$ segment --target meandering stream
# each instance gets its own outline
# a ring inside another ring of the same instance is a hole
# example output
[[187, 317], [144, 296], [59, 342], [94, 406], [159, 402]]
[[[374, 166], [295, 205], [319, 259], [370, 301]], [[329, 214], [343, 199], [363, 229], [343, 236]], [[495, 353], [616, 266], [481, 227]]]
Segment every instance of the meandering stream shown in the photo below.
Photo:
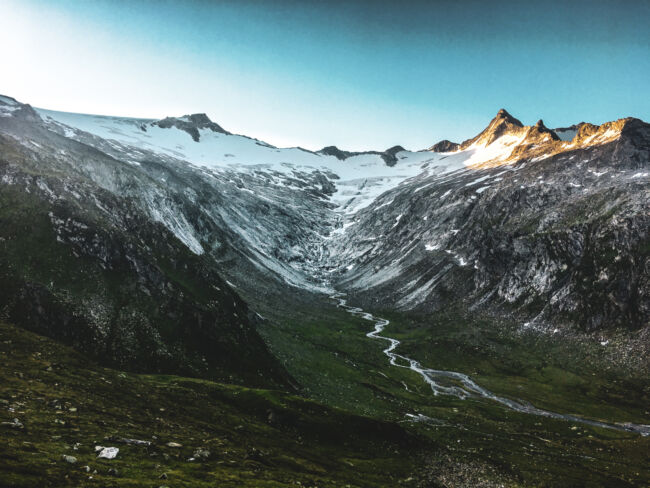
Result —
[[559, 419], [600, 427], [637, 433], [643, 436], [650, 435], [650, 425], [627, 423], [609, 423], [584, 418], [573, 415], [560, 413], [544, 410], [522, 400], [514, 400], [496, 395], [477, 384], [467, 375], [457, 372], [424, 368], [418, 361], [394, 352], [401, 342], [396, 339], [381, 335], [385, 328], [389, 324], [389, 320], [377, 317], [357, 307], [348, 306], [344, 294], [338, 293], [330, 297], [337, 301], [337, 306], [352, 314], [375, 323], [374, 330], [365, 335], [370, 338], [386, 341], [390, 344], [382, 351], [389, 359], [390, 364], [397, 367], [409, 369], [418, 373], [431, 388], [435, 395], [443, 394], [456, 396], [461, 399], [473, 397], [479, 397], [495, 401], [514, 411], [535, 415]]

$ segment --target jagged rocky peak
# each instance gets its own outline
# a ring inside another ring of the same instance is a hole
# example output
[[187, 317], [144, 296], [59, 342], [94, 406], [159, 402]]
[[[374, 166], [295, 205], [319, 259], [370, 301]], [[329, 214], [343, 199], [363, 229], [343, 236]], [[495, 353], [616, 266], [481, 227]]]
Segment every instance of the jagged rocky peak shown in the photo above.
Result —
[[0, 117], [12, 117], [15, 119], [30, 122], [36, 122], [41, 120], [40, 117], [32, 107], [31, 105], [18, 102], [17, 100], [11, 97], [0, 95]]
[[567, 127], [557, 128], [553, 131], [558, 135], [560, 140], [569, 143], [569, 147], [573, 148], [577, 146], [586, 147], [586, 146], [602, 144], [621, 138], [627, 138], [632, 139], [636, 143], [647, 142], [650, 137], [650, 125], [638, 118], [628, 117], [597, 125], [585, 122], [581, 122]]
[[633, 138], [638, 142], [641, 138], [647, 145], [650, 141], [650, 125], [642, 120], [630, 117], [631, 118], [622, 119], [621, 130], [621, 136]]
[[11, 97], [5, 96], [0, 94], [0, 105], [5, 105], [14, 106], [19, 105], [18, 101], [15, 99]]
[[536, 143], [552, 141], [559, 141], [560, 137], [552, 130], [545, 126], [542, 119], [539, 119], [536, 124], [528, 129], [524, 142], [531, 143]]
[[520, 120], [512, 116], [509, 112], [502, 108], [499, 110], [486, 129], [487, 130], [496, 131], [503, 127], [504, 129], [520, 128], [525, 127]]
[[459, 149], [464, 149], [474, 145], [486, 146], [492, 143], [504, 135], [520, 135], [524, 127], [522, 123], [502, 108], [483, 131], [477, 136], [462, 143]]
[[647, 147], [650, 143], [650, 124], [636, 118], [629, 117], [605, 123], [599, 126], [587, 123], [581, 123], [576, 135], [572, 141], [572, 145], [593, 145], [606, 143], [616, 139], [623, 138], [630, 140], [636, 144], [642, 144]]
[[383, 159], [387, 166], [391, 167], [395, 165], [398, 161], [397, 154], [398, 153], [405, 150], [401, 145], [397, 145], [388, 149], [381, 153], [380, 152], [380, 157]]
[[455, 143], [445, 139], [445, 140], [440, 141], [429, 148], [428, 151], [437, 152], [453, 152], [458, 150], [460, 146], [458, 143]]
[[497, 122], [501, 123], [502, 122], [515, 125], [519, 127], [523, 127], [523, 123], [514, 117], [505, 109], [501, 108], [497, 113], [496, 117], [492, 121], [492, 123]]
[[504, 109], [500, 109], [485, 129], [476, 136], [463, 142], [459, 145], [447, 140], [442, 140], [427, 150], [434, 152], [443, 152], [473, 150], [476, 156], [470, 167], [475, 168], [487, 168], [511, 164], [524, 159], [543, 159], [562, 152], [622, 141], [650, 150], [650, 125], [638, 119], [626, 118], [598, 125], [582, 122], [578, 124], [553, 130], [547, 127], [541, 118], [533, 125], [524, 125]]
[[217, 133], [229, 135], [230, 133], [214, 122], [204, 113], [194, 113], [196, 114], [185, 115], [181, 117], [167, 117], [151, 124], [163, 128], [170, 128], [174, 127], [188, 133], [196, 143], [200, 141], [200, 134], [199, 129], [207, 129]]

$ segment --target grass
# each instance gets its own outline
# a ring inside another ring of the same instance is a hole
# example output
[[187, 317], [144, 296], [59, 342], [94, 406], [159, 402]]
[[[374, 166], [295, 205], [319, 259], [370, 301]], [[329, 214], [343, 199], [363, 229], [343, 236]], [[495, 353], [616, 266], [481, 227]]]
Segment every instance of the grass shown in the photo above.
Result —
[[[435, 396], [418, 375], [408, 370], [391, 366], [382, 351], [387, 343], [366, 338], [373, 324], [334, 307], [321, 304], [306, 308], [294, 307], [290, 313], [279, 311], [260, 331], [290, 373], [303, 385], [305, 394], [325, 403], [381, 419], [396, 421], [428, 439], [458, 462], [479, 462], [518, 484], [529, 486], [647, 486], [650, 482], [650, 438], [624, 432], [513, 412], [492, 401], [476, 399], [463, 400], [443, 395]], [[378, 314], [392, 320], [385, 333], [404, 342], [397, 351], [419, 360], [424, 366], [463, 372], [472, 376], [483, 386], [500, 395], [531, 401], [538, 407], [611, 421], [631, 421], [648, 423], [648, 381], [601, 374], [584, 366], [580, 354], [569, 355], [563, 347], [498, 332], [492, 322], [463, 318], [457, 312], [427, 317], [412, 317], [394, 313]], [[406, 422], [408, 413], [424, 415], [432, 419], [426, 422]]]
[[[24, 429], [0, 425], [0, 486], [292, 486], [515, 486], [647, 486], [650, 482], [650, 437], [508, 411], [495, 402], [434, 395], [416, 373], [389, 365], [382, 351], [386, 344], [365, 337], [373, 324], [322, 302], [307, 308], [295, 305], [291, 316], [280, 310], [261, 329], [271, 348], [303, 388], [302, 397], [271, 390], [263, 390], [167, 375], [139, 375], [103, 368], [65, 346], [10, 325], [0, 325], [0, 422], [18, 418]], [[494, 392], [535, 402], [540, 407], [615, 420], [639, 420], [646, 418], [644, 392], [621, 401], [630, 384], [592, 376], [591, 371], [571, 371], [551, 359], [559, 351], [546, 350], [495, 332], [481, 321], [459, 323], [460, 317], [451, 314], [422, 319], [393, 314], [387, 333], [404, 341], [399, 351], [419, 359], [425, 366], [467, 372]], [[119, 446], [120, 454], [112, 461], [96, 459], [94, 445]], [[147, 439], [151, 446], [123, 445], [121, 438]], [[206, 460], [188, 461], [199, 448], [211, 452]], [[409, 423], [406, 413], [427, 415], [428, 421]], [[77, 457], [75, 465], [63, 461], [63, 454]], [[183, 447], [167, 446], [174, 441]]]
[[605, 365], [588, 365], [587, 356], [597, 355], [601, 346], [578, 344], [560, 341], [541, 334], [516, 334], [513, 329], [499, 327], [487, 320], [469, 320], [452, 311], [431, 317], [410, 317], [387, 313], [393, 321], [386, 332], [402, 341], [401, 352], [435, 368], [455, 370], [469, 374], [483, 386], [505, 396], [524, 399], [546, 409], [621, 422], [629, 421], [649, 423], [650, 382], [642, 377], [631, 377], [605, 369]]
[[[228, 486], [393, 486], [409, 478], [416, 468], [414, 458], [408, 455], [422, 451], [422, 441], [395, 424], [361, 417], [278, 391], [254, 389], [174, 376], [128, 374], [98, 366], [67, 347], [10, 325], [1, 324], [0, 332], [0, 421], [12, 423], [16, 417], [25, 427], [0, 426], [3, 441], [0, 445], [0, 486], [173, 486], [177, 487]], [[119, 447], [120, 452], [114, 460], [97, 459], [95, 445]], [[205, 460], [188, 461], [199, 448], [210, 452]], [[149, 446], [132, 445], [121, 442], [123, 438], [149, 441]], [[63, 459], [64, 455], [76, 457], [77, 462], [72, 465]]]

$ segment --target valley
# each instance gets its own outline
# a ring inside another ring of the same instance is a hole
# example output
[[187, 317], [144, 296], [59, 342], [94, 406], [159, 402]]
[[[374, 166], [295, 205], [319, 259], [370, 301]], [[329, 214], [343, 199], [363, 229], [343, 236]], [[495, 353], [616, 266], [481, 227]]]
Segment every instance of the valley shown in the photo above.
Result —
[[[338, 301], [338, 306], [353, 314], [361, 317], [374, 323], [374, 330], [365, 335], [370, 338], [387, 341], [390, 345], [382, 351], [389, 359], [390, 364], [395, 367], [406, 368], [419, 374], [425, 383], [429, 385], [435, 395], [451, 395], [463, 400], [472, 397], [477, 397], [497, 402], [514, 411], [534, 415], [565, 420], [577, 423], [581, 423], [597, 427], [607, 428], [637, 433], [644, 436], [650, 435], [650, 426], [635, 424], [630, 422], [618, 423], [611, 423], [601, 422], [585, 418], [540, 409], [529, 403], [525, 403], [517, 399], [510, 399], [498, 396], [475, 383], [470, 377], [465, 374], [453, 371], [447, 371], [424, 368], [418, 361], [394, 352], [400, 344], [399, 340], [383, 335], [385, 328], [390, 324], [389, 320], [375, 317], [359, 308], [346, 305], [346, 300], [340, 295], [333, 295], [332, 298]], [[420, 415], [414, 415], [417, 419]]]
[[[396, 147], [356, 153], [331, 146], [318, 151], [276, 147], [253, 138], [232, 134], [202, 113], [156, 120], [75, 114], [38, 109], [4, 96], [0, 100], [0, 279], [3, 352], [2, 421], [10, 443], [3, 447], [1, 481], [10, 486], [32, 486], [34, 479], [51, 478], [52, 485], [87, 486], [139, 486], [156, 481], [164, 471], [176, 486], [288, 486], [559, 486], [643, 486], [650, 483], [650, 340], [650, 287], [648, 233], [650, 221], [650, 125], [632, 117], [597, 126], [582, 123], [572, 132], [548, 129], [542, 121], [527, 127], [502, 109], [477, 137], [416, 152]], [[146, 440], [148, 449], [127, 446], [115, 463], [101, 460], [96, 476], [93, 446], [105, 438]], [[79, 414], [59, 413], [48, 410], [52, 402], [78, 408]], [[61, 461], [61, 455], [78, 455], [92, 471]], [[119, 390], [135, 393], [136, 400], [110, 405]], [[196, 463], [194, 452], [203, 448], [212, 454]], [[26, 428], [11, 427], [14, 417]], [[178, 452], [166, 442], [183, 444]], [[113, 464], [120, 476], [107, 474]]]

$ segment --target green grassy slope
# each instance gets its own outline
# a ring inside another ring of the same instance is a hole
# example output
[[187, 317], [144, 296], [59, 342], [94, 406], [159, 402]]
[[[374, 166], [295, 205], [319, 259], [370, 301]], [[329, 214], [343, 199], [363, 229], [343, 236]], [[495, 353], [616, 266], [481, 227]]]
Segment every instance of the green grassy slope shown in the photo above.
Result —
[[[292, 375], [305, 386], [304, 393], [323, 402], [379, 418], [397, 421], [429, 439], [457, 462], [479, 462], [526, 486], [647, 486], [650, 482], [650, 437], [509, 411], [494, 401], [474, 399], [463, 400], [443, 395], [436, 396], [418, 375], [408, 370], [391, 366], [382, 352], [387, 343], [366, 338], [365, 334], [373, 328], [372, 323], [325, 304], [313, 304], [306, 308], [294, 307], [291, 312], [276, 311], [260, 331], [269, 344], [271, 351], [279, 357]], [[494, 322], [464, 319], [460, 314], [451, 312], [434, 317], [416, 318], [393, 313], [384, 315], [392, 321], [385, 333], [404, 342], [397, 351], [419, 360], [426, 367], [459, 371], [470, 375], [482, 385], [501, 395], [533, 402], [536, 406], [608, 421], [631, 421], [648, 424], [648, 380], [600, 375], [580, 354], [569, 355], [562, 344], [554, 348], [529, 339], [514, 340], [511, 335], [495, 333]], [[408, 422], [407, 414], [421, 414], [430, 418], [423, 422]], [[472, 486], [472, 481], [456, 481], [446, 486]], [[438, 471], [434, 479], [443, 479]]]
[[[176, 487], [227, 486], [396, 486], [402, 481], [405, 486], [413, 486], [415, 478], [407, 482], [416, 468], [424, 444], [395, 424], [360, 417], [277, 391], [251, 389], [174, 376], [134, 375], [100, 367], [69, 348], [13, 326], [2, 324], [0, 330], [0, 444], [0, 486], [172, 486]], [[113, 460], [97, 459], [95, 445], [119, 447], [119, 455]], [[137, 439], [151, 442], [149, 446], [126, 444], [120, 439]], [[67, 463], [63, 455], [76, 457], [76, 463]], [[197, 450], [210, 451], [204, 459]], [[15, 417], [23, 427], [13, 426]]]

